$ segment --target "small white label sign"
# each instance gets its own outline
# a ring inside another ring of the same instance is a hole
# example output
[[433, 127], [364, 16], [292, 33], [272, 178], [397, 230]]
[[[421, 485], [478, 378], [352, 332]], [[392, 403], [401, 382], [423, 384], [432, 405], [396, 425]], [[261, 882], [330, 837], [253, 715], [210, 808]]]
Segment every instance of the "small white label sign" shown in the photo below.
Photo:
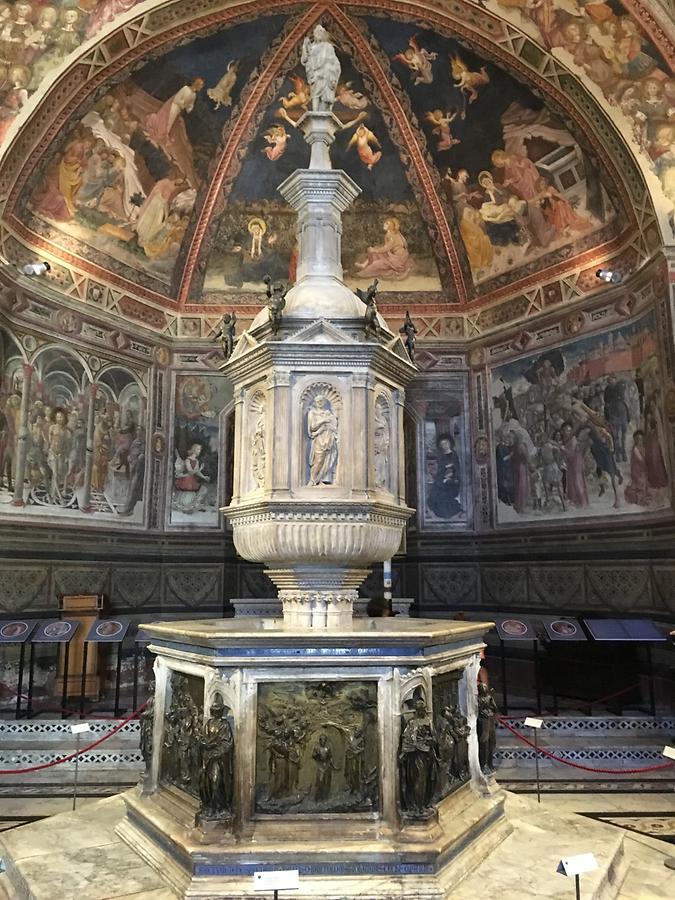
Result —
[[561, 873], [569, 877], [583, 874], [593, 871], [598, 868], [598, 863], [593, 853], [585, 853], [562, 859], [558, 870], [562, 869]]
[[540, 718], [526, 717], [524, 721], [524, 725], [530, 727], [538, 729], [543, 726], [543, 719]]
[[253, 890], [257, 892], [260, 891], [268, 891], [295, 890], [299, 889], [299, 870], [282, 870], [280, 871], [266, 871], [254, 873], [253, 880]]
[[87, 732], [91, 731], [89, 723], [84, 722], [82, 723], [72, 724], [70, 727], [72, 734], [78, 734]]
[[671, 759], [675, 759], [675, 747], [670, 746], [666, 745], [663, 751], [663, 756]]

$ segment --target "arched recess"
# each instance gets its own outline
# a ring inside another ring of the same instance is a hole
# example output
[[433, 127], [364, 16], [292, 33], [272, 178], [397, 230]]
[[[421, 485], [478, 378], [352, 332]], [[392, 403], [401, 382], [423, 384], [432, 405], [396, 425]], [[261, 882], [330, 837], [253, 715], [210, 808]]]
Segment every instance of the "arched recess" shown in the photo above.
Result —
[[[27, 104], [22, 129], [17, 126], [13, 143], [10, 135], [0, 167], [0, 188], [8, 200], [5, 208], [3, 244], [6, 253], [20, 254], [21, 241], [54, 253], [65, 269], [64, 280], [72, 278], [81, 296], [86, 296], [88, 277], [111, 281], [134, 295], [188, 309], [193, 298], [190, 287], [194, 275], [200, 277], [200, 246], [212, 237], [214, 213], [220, 200], [217, 192], [207, 190], [188, 236], [178, 298], [162, 295], [119, 276], [111, 275], [27, 232], [13, 211], [21, 185], [34, 169], [47, 146], [53, 143], [64, 124], [76, 111], [84, 112], [101, 92], [149, 57], [193, 35], [259, 14], [261, 4], [214, 4], [205, 12], [203, 6], [194, 10], [184, 4], [158, 4], [156, 9], [149, 2], [135, 9], [92, 42], [84, 45], [79, 59], [64, 67], [49, 85], [44, 85]], [[609, 108], [596, 91], [589, 93], [583, 87], [578, 67], [570, 75], [562, 61], [539, 47], [525, 32], [500, 18], [494, 10], [485, 11], [468, 2], [404, 3], [382, 0], [366, 5], [355, 0], [332, 3], [266, 3], [265, 11], [286, 10], [295, 17], [267, 65], [242, 102], [254, 117], [255, 104], [250, 98], [274, 80], [284, 57], [282, 44], [290, 50], [315, 18], [327, 15], [356, 41], [359, 35], [353, 19], [364, 15], [366, 9], [430, 25], [439, 23], [534, 84], [537, 90], [553, 98], [590, 134], [607, 169], [624, 181], [626, 203], [634, 212], [633, 235], [623, 235], [637, 246], [636, 259], [638, 264], [649, 256], [653, 247], [639, 236], [653, 227], [654, 215], [643, 179], [646, 174], [651, 189], [654, 176], [640, 159], [644, 176], [635, 168], [634, 148], [628, 148], [600, 107]], [[225, 143], [235, 155], [247, 124], [247, 117], [239, 117]], [[432, 213], [440, 204], [436, 183], [421, 177]], [[407, 149], [420, 161], [419, 171], [424, 175], [424, 147], [411, 136]], [[434, 213], [440, 234], [443, 215]], [[603, 158], [605, 144], [611, 151]]]

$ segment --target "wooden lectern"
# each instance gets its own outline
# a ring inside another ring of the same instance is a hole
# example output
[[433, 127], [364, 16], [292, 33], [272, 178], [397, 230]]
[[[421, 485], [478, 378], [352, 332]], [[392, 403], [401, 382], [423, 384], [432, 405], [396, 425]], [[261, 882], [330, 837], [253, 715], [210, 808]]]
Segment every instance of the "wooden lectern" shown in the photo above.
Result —
[[[82, 684], [85, 639], [89, 632], [92, 624], [99, 619], [104, 603], [104, 595], [99, 595], [64, 595], [59, 600], [59, 608], [62, 613], [61, 618], [70, 621], [79, 621], [80, 625], [70, 642], [68, 657], [68, 666], [66, 696], [80, 696]], [[97, 643], [90, 643], [87, 648], [84, 687], [85, 696], [94, 699], [98, 699], [101, 687], [101, 680], [99, 672], [99, 651]], [[55, 684], [63, 684], [65, 651], [65, 646], [60, 644], [59, 651], [58, 673]]]

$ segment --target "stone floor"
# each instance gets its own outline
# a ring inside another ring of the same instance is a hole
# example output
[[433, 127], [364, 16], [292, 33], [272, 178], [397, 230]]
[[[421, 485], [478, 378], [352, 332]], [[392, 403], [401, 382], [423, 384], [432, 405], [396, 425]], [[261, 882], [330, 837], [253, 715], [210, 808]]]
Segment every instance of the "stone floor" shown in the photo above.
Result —
[[[675, 837], [664, 829], [665, 841], [622, 828], [621, 820], [624, 816], [672, 823], [675, 818], [675, 793], [646, 795], [624, 794], [547, 795], [538, 806], [536, 798], [508, 794], [507, 811], [517, 830], [452, 893], [452, 900], [474, 900], [485, 893], [486, 886], [499, 891], [499, 900], [527, 900], [540, 897], [573, 898], [575, 885], [555, 872], [559, 858], [567, 853], [594, 851], [601, 861], [614, 854], [622, 839], [629, 870], [618, 896], [622, 900], [671, 900], [675, 895], [675, 871], [664, 867], [664, 859], [675, 856]], [[101, 799], [85, 796], [79, 801], [77, 811], [72, 813], [72, 797], [0, 798], [5, 829], [0, 838], [0, 852], [12, 872], [12, 882], [19, 889], [11, 888], [8, 874], [0, 875], [0, 899], [30, 898], [36, 900], [175, 900], [175, 894], [164, 886], [159, 876], [114, 835], [114, 827], [125, 809], [119, 795]], [[582, 883], [583, 899], [617, 896], [591, 874]], [[21, 828], [11, 826], [12, 820], [18, 823], [32, 817], [37, 819]], [[601, 817], [611, 825], [592, 820]], [[38, 820], [39, 816], [54, 816]]]

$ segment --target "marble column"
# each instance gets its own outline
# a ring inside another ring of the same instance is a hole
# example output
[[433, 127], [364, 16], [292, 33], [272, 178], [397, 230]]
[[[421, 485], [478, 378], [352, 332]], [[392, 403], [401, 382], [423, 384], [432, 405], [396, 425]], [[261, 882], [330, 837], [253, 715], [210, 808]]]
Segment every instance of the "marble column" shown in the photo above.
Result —
[[87, 425], [85, 465], [84, 476], [84, 483], [81, 501], [81, 511], [85, 513], [93, 513], [93, 508], [91, 505], [91, 486], [93, 470], [93, 447], [95, 420], [95, 403], [97, 391], [97, 385], [93, 382], [89, 387], [89, 399]]
[[24, 480], [29, 438], [29, 430], [28, 425], [32, 377], [34, 370], [33, 365], [23, 364], [23, 379], [20, 423], [16, 443], [16, 452], [14, 476], [15, 483], [14, 497], [11, 505], [19, 507], [24, 506]]

